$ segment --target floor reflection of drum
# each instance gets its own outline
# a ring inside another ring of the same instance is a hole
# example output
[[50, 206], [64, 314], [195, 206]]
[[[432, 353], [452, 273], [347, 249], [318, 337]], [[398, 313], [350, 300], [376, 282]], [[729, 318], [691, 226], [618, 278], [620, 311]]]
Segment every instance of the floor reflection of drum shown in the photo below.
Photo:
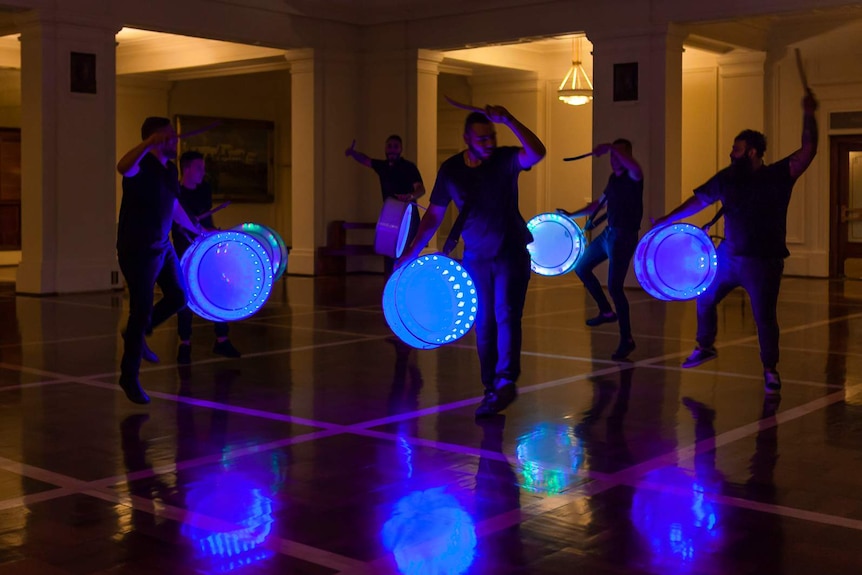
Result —
[[409, 345], [421, 349], [431, 349], [458, 339], [467, 333], [475, 321], [478, 305], [477, 293], [471, 277], [458, 262], [440, 254], [433, 254], [419, 257], [395, 271], [387, 281], [383, 295], [383, 308], [386, 321], [396, 336]]
[[236, 231], [220, 231], [198, 237], [186, 251], [181, 260], [181, 266], [188, 290], [188, 306], [196, 314], [211, 321], [224, 322], [240, 320], [251, 316], [261, 308], [271, 294], [273, 281], [273, 270], [271, 261], [264, 246], [251, 235]]
[[634, 270], [640, 285], [651, 295], [662, 300], [686, 300], [694, 298], [704, 292], [714, 280], [718, 265], [715, 247], [707, 234], [700, 228], [690, 224], [681, 223], [654, 228], [641, 238], [634, 257]]
[[387, 198], [384, 203], [376, 226], [374, 247], [376, 253], [394, 258], [400, 257], [406, 245], [411, 226], [413, 212], [411, 203], [400, 201], [394, 198]]
[[251, 235], [261, 243], [266, 250], [271, 262], [273, 270], [273, 281], [277, 281], [283, 274], [286, 270], [288, 258], [288, 250], [286, 244], [278, 233], [270, 227], [257, 223], [244, 223], [232, 229], [240, 231]]
[[554, 276], [565, 274], [572, 270], [586, 249], [586, 239], [582, 231], [575, 221], [564, 215], [556, 212], [539, 214], [533, 218], [526, 224], [534, 239], [527, 247], [531, 257], [531, 270], [539, 275]]

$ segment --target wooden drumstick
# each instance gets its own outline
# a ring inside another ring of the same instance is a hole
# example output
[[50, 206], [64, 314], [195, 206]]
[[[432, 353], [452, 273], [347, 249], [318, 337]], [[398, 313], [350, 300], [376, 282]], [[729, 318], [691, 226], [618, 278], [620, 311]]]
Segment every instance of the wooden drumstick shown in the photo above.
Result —
[[231, 201], [227, 201], [195, 217], [198, 221], [202, 220], [223, 209], [227, 207], [231, 204]]
[[216, 121], [216, 122], [195, 130], [178, 134], [177, 138], [186, 138], [190, 137], [206, 132], [219, 126], [221, 123], [220, 121]]
[[473, 112], [485, 113], [485, 109], [470, 105], [461, 103], [447, 96], [444, 96], [448, 103], [453, 106], [461, 109]]
[[595, 152], [589, 152], [587, 153], [572, 157], [563, 158], [563, 161], [573, 161], [578, 160], [589, 157], [595, 154], [593, 153]]
[[807, 79], [806, 73], [803, 64], [802, 59], [801, 52], [799, 48], [795, 48], [795, 55], [798, 73], [801, 81], [802, 86], [806, 94], [810, 94], [811, 92]]

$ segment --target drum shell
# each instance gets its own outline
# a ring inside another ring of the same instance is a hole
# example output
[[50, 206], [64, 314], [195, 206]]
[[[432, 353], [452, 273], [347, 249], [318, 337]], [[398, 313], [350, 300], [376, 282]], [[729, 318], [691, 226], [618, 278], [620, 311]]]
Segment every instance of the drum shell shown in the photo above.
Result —
[[533, 237], [533, 242], [527, 246], [531, 259], [531, 270], [538, 275], [551, 276], [563, 275], [573, 270], [577, 263], [586, 251], [587, 241], [583, 231], [573, 219], [563, 214], [556, 212], [537, 214], [526, 224]]
[[634, 269], [636, 277], [642, 288], [655, 298], [667, 301], [680, 301], [692, 299], [703, 293], [710, 286], [716, 275], [718, 263], [715, 247], [707, 234], [697, 226], [685, 223], [680, 223], [654, 228], [642, 237], [637, 246], [634, 257]]
[[237, 321], [251, 316], [261, 308], [271, 294], [273, 281], [272, 263], [264, 246], [253, 236], [242, 232], [231, 230], [198, 236], [184, 254], [180, 263], [187, 288], [188, 305], [191, 310], [205, 319], [218, 322]]
[[273, 269], [273, 280], [278, 281], [286, 270], [288, 259], [288, 250], [286, 245], [281, 236], [272, 228], [262, 224], [250, 222], [247, 222], [233, 228], [234, 231], [240, 231], [251, 235], [262, 244], [271, 260]]
[[407, 246], [413, 215], [413, 204], [401, 201], [395, 198], [387, 198], [384, 202], [375, 229], [374, 249], [376, 253], [393, 258], [399, 258]]
[[396, 270], [387, 281], [383, 296], [384, 317], [392, 330], [404, 343], [420, 349], [431, 349], [457, 340], [467, 333], [475, 321], [479, 303], [475, 286], [468, 272], [458, 262], [440, 254], [420, 256]]

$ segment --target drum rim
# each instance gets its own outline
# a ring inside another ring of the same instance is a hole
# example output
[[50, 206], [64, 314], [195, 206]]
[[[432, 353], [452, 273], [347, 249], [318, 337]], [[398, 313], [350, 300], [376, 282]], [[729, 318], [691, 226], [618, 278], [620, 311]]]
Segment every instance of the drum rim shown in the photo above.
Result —
[[531, 270], [538, 275], [551, 277], [567, 274], [573, 270], [586, 251], [587, 243], [586, 237], [583, 231], [574, 219], [558, 212], [543, 212], [531, 218], [527, 223], [527, 228], [530, 233], [540, 224], [547, 221], [557, 223], [568, 229], [572, 233], [573, 243], [575, 238], [580, 242], [581, 246], [580, 250], [572, 249], [568, 258], [560, 265], [553, 267], [543, 266], [536, 263], [533, 258], [533, 252], [530, 248], [534, 241], [526, 246], [530, 254]]
[[[200, 236], [185, 253], [181, 264], [187, 281], [188, 299], [191, 303], [190, 307], [197, 313], [196, 307], [206, 313], [206, 319], [219, 322], [236, 321], [250, 317], [259, 311], [266, 302], [271, 294], [273, 282], [273, 275], [272, 264], [266, 249], [259, 240], [249, 233], [233, 230], [223, 230], [204, 236]], [[204, 254], [224, 241], [235, 241], [256, 247], [256, 251], [261, 260], [261, 272], [263, 276], [259, 290], [248, 304], [242, 308], [229, 309], [213, 306], [226, 314], [221, 316], [216, 316], [199, 304], [198, 297], [208, 303], [212, 303], [205, 297], [198, 280], [198, 269]], [[200, 247], [208, 243], [213, 243], [207, 249], [201, 252]]]
[[[265, 248], [268, 246], [272, 248], [269, 254], [272, 261], [273, 271], [273, 281], [279, 280], [287, 268], [288, 254], [287, 247], [281, 235], [273, 228], [264, 224], [253, 222], [245, 222], [232, 229], [235, 231], [239, 231], [253, 235], [257, 234], [260, 229], [267, 234], [260, 234], [266, 242], [262, 242]], [[277, 250], [278, 258], [277, 262], [274, 256]]]

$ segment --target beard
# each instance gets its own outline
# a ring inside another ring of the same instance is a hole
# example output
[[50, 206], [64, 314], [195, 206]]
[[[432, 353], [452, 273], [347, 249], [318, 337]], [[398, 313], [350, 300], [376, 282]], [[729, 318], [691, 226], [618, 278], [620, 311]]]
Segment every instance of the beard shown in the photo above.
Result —
[[732, 158], [730, 165], [735, 175], [743, 177], [749, 175], [754, 171], [750, 160], [746, 155], [739, 158]]

